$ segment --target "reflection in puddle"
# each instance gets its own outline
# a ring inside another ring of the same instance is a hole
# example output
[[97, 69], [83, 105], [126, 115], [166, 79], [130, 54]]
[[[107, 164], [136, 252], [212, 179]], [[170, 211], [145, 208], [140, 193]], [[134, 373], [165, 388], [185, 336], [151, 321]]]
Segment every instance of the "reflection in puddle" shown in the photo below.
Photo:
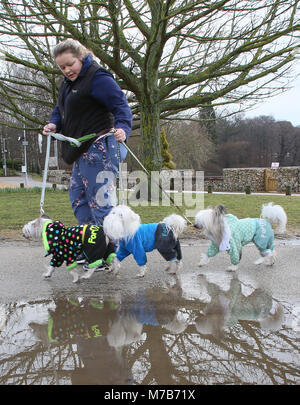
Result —
[[173, 284], [164, 289], [142, 289], [134, 296], [120, 296], [84, 298], [74, 297], [35, 302], [22, 302], [0, 306], [0, 384], [28, 385], [33, 384], [112, 384], [116, 385], [135, 384], [149, 385], [154, 384], [168, 385], [177, 384], [295, 384], [300, 382], [299, 326], [294, 317], [296, 309], [285, 303], [279, 303], [263, 290], [250, 288], [246, 294], [243, 284], [233, 276], [226, 291], [203, 276], [198, 276], [193, 285], [203, 292], [197, 298], [184, 295], [182, 280], [174, 278]]

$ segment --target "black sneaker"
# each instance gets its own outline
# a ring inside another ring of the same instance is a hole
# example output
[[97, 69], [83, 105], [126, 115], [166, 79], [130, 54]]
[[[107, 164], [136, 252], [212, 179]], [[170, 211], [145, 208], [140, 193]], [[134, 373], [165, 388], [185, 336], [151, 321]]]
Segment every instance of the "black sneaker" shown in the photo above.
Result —
[[[101, 265], [100, 263], [100, 265], [96, 267], [94, 271], [96, 272], [98, 271], [102, 271], [108, 268], [109, 266], [104, 262], [103, 261]], [[89, 264], [87, 263], [83, 265], [83, 269], [84, 271], [88, 271], [89, 269]]]
[[79, 264], [83, 264], [87, 263], [85, 256], [82, 254], [78, 256], [76, 261], [78, 265]]

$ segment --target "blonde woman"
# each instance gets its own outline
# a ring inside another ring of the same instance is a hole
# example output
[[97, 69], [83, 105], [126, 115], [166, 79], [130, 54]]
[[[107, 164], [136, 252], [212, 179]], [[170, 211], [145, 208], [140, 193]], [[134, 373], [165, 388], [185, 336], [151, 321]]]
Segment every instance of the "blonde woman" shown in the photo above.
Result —
[[[53, 53], [56, 63], [65, 77], [59, 89], [58, 102], [51, 114], [50, 121], [43, 129], [43, 134], [48, 135], [49, 131], [62, 133], [67, 136], [77, 139], [92, 133], [99, 135], [106, 133], [112, 128], [116, 129], [114, 135], [103, 140], [96, 137], [85, 142], [78, 148], [71, 145], [67, 142], [62, 142], [61, 147], [62, 157], [65, 162], [74, 166], [70, 183], [69, 195], [73, 210], [79, 224], [92, 224], [101, 225], [105, 216], [109, 213], [115, 202], [114, 181], [118, 172], [117, 141], [127, 141], [131, 130], [132, 114], [125, 95], [110, 73], [99, 65], [88, 50], [75, 40], [69, 39], [58, 44], [54, 49]], [[126, 157], [126, 149], [121, 143], [120, 147], [121, 161]]]

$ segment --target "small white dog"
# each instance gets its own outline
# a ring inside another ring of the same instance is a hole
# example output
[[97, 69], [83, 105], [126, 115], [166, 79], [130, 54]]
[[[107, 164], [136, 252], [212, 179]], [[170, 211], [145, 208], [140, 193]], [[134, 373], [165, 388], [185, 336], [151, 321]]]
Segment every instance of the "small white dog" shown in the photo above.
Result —
[[89, 270], [85, 274], [80, 277], [86, 279], [91, 277], [97, 266], [101, 264], [104, 259], [109, 266], [116, 255], [114, 246], [104, 233], [102, 227], [95, 225], [79, 225], [67, 228], [59, 221], [52, 221], [48, 216], [42, 216], [24, 225], [23, 230], [23, 234], [27, 239], [42, 240], [46, 251], [46, 256], [52, 255], [48, 270], [44, 275], [45, 278], [50, 278], [55, 268], [60, 266], [65, 262], [70, 273], [73, 277], [73, 282], [79, 281], [79, 275], [76, 269], [78, 256], [83, 255], [88, 263]]
[[256, 261], [255, 264], [265, 263], [267, 265], [273, 265], [275, 262], [274, 239], [274, 233], [270, 222], [277, 224], [277, 232], [284, 233], [286, 228], [287, 216], [284, 210], [281, 206], [271, 203], [262, 206], [261, 218], [251, 218], [239, 219], [235, 216], [231, 214], [227, 214], [224, 206], [220, 205], [215, 208], [211, 207], [198, 212], [195, 218], [195, 227], [204, 230], [207, 236], [212, 242], [207, 250], [206, 254], [202, 254], [199, 267], [209, 263], [209, 258], [214, 256], [221, 251], [226, 251], [229, 253], [232, 265], [227, 270], [237, 270], [242, 254], [242, 247], [248, 243], [253, 242], [260, 252], [261, 258]]
[[178, 236], [182, 233], [186, 226], [186, 222], [181, 216], [174, 214], [167, 216], [162, 222], [158, 223], [141, 224], [140, 216], [132, 211], [127, 205], [118, 205], [112, 209], [110, 213], [104, 218], [103, 226], [105, 234], [113, 241], [119, 242], [119, 246], [116, 257], [112, 263], [111, 270], [118, 274], [121, 261], [131, 254], [133, 254], [135, 260], [139, 266], [139, 273], [137, 277], [143, 277], [147, 269], [146, 263], [147, 259], [146, 253], [157, 249], [168, 263], [166, 270], [171, 274], [175, 274], [181, 266], [182, 254]]

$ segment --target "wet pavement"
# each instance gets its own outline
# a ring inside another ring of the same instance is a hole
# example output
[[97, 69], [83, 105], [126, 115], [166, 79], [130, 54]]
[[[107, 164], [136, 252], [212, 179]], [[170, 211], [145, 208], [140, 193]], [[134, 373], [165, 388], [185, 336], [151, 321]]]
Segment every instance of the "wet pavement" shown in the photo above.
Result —
[[300, 246], [299, 241], [280, 242], [276, 248], [280, 258], [273, 268], [252, 265], [257, 256], [254, 246], [244, 247], [240, 270], [236, 273], [226, 271], [228, 259], [220, 254], [206, 267], [200, 268], [196, 265], [201, 252], [206, 250], [205, 243], [183, 243], [184, 267], [178, 276], [169, 275], [163, 270], [164, 263], [156, 251], [148, 255], [150, 269], [143, 280], [135, 279], [136, 267], [133, 261], [125, 259], [121, 275], [117, 278], [102, 271], [95, 273], [91, 279], [72, 285], [71, 278], [64, 269], [58, 270], [49, 281], [42, 278], [44, 260], [40, 246], [24, 243], [15, 244], [2, 242], [0, 246], [1, 263], [0, 288], [0, 385], [77, 385], [81, 384], [118, 385], [255, 385], [300, 384], [300, 305], [299, 292], [300, 278], [298, 261]]

